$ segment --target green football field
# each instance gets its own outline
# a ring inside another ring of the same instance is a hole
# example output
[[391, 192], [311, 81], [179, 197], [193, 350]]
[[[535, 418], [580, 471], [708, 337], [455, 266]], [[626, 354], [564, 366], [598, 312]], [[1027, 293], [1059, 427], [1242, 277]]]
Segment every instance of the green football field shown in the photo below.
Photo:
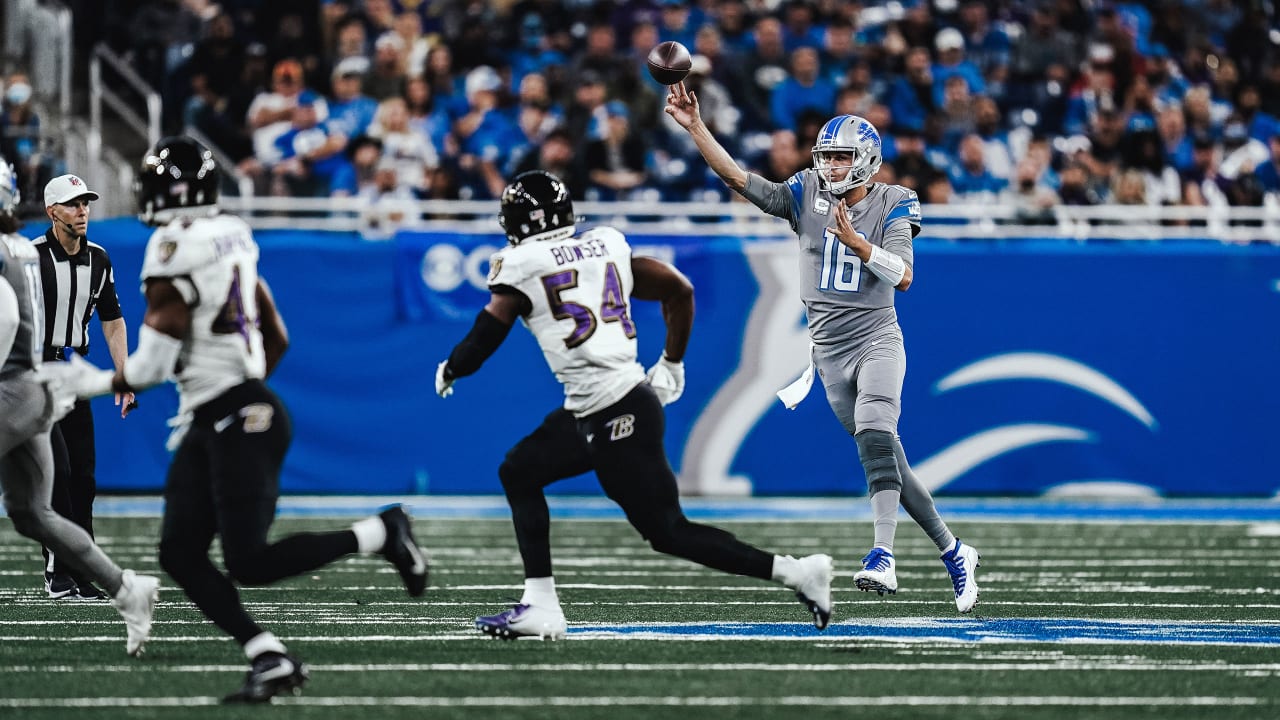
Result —
[[[420, 515], [416, 530], [433, 563], [429, 593], [418, 601], [406, 597], [393, 570], [377, 558], [352, 557], [324, 570], [267, 588], [242, 589], [249, 609], [311, 667], [311, 681], [300, 696], [277, 699], [272, 708], [219, 706], [218, 698], [237, 687], [248, 665], [235, 644], [207, 623], [165, 576], [152, 639], [141, 659], [125, 656], [123, 623], [109, 605], [46, 600], [41, 583], [39, 550], [0, 521], [0, 718], [608, 718], [846, 718], [870, 715], [897, 718], [1277, 718], [1280, 711], [1280, 526], [1273, 521], [1191, 522], [960, 517], [952, 527], [983, 554], [981, 602], [973, 616], [957, 615], [945, 569], [932, 546], [904, 515], [896, 544], [900, 593], [884, 598], [854, 590], [851, 577], [869, 543], [868, 521], [718, 520], [711, 521], [764, 548], [796, 555], [829, 551], [837, 560], [836, 617], [827, 632], [814, 631], [802, 606], [781, 586], [722, 574], [652, 552], [621, 519], [556, 519], [552, 525], [557, 580], [571, 632], [563, 642], [489, 640], [472, 629], [473, 617], [498, 611], [520, 594], [521, 570], [509, 523], [500, 513]], [[122, 565], [156, 573], [156, 516], [99, 518], [98, 540]], [[278, 520], [274, 533], [345, 527], [349, 518], [287, 517]]]

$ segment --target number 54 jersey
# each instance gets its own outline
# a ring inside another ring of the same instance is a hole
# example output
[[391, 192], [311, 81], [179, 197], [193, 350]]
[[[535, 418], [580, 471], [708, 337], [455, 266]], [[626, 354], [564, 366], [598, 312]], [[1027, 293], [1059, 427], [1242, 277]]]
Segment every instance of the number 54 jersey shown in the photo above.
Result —
[[142, 272], [142, 280], [169, 279], [190, 308], [191, 323], [180, 354], [176, 375], [180, 398], [179, 415], [188, 412], [249, 379], [262, 379], [265, 374], [265, 358], [256, 302], [258, 248], [248, 224], [231, 214], [210, 217], [176, 219], [154, 231], [147, 247]]
[[532, 303], [532, 310], [523, 320], [538, 341], [550, 368], [565, 388], [565, 408], [580, 418], [614, 404], [645, 379], [644, 369], [637, 361], [636, 329], [628, 310], [634, 282], [631, 267], [631, 248], [621, 233], [610, 227], [596, 227], [578, 236], [556, 241], [532, 241], [502, 249], [492, 256], [488, 283], [491, 290], [499, 293], [510, 287], [520, 292]]

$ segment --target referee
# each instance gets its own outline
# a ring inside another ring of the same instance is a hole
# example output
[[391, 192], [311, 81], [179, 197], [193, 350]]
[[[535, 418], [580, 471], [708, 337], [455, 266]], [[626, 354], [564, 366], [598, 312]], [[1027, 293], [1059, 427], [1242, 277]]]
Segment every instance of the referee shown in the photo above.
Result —
[[[112, 267], [106, 251], [86, 238], [91, 202], [100, 199], [78, 176], [67, 174], [52, 179], [44, 188], [44, 200], [51, 227], [43, 236], [32, 241], [39, 252], [45, 311], [44, 362], [67, 360], [72, 352], [85, 356], [89, 349], [88, 324], [96, 309], [110, 355], [118, 371], [128, 356], [126, 328], [115, 289]], [[53, 509], [93, 535], [93, 504], [96, 494], [94, 421], [88, 400], [79, 400], [72, 411], [54, 425], [51, 435], [54, 458]], [[107, 595], [45, 548], [45, 587], [51, 599], [106, 600]], [[136, 405], [132, 393], [115, 395], [123, 419]]]

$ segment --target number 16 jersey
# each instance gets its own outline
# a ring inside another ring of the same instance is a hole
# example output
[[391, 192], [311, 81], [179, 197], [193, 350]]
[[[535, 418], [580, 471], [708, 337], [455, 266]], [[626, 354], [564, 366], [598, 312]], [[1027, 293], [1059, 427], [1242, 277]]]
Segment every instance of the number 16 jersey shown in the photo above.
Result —
[[147, 246], [142, 273], [142, 280], [169, 279], [189, 306], [191, 315], [190, 327], [183, 343], [176, 371], [180, 399], [178, 415], [189, 412], [249, 379], [262, 379], [265, 374], [265, 358], [256, 302], [258, 248], [248, 224], [231, 214], [210, 217], [175, 219], [154, 232]]
[[490, 289], [501, 294], [504, 288], [514, 288], [529, 299], [533, 310], [522, 320], [534, 335], [550, 368], [566, 390], [564, 408], [580, 418], [612, 405], [646, 379], [643, 368], [637, 361], [636, 329], [628, 310], [634, 282], [631, 267], [631, 248], [621, 233], [610, 227], [597, 227], [577, 236], [557, 241], [532, 241], [502, 249], [492, 256], [488, 282]]

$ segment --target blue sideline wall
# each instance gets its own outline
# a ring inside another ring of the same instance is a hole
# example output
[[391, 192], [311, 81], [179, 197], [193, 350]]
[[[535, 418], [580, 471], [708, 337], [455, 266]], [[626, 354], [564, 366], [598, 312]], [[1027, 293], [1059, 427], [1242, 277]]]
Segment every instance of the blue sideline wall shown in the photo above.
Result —
[[[1280, 247], [1206, 242], [940, 241], [923, 238], [916, 243], [916, 283], [897, 299], [909, 355], [900, 432], [917, 474], [940, 494], [1034, 495], [1101, 486], [1164, 496], [1275, 496], [1280, 489]], [[295, 435], [282, 482], [285, 493], [499, 493], [496, 469], [506, 450], [560, 403], [560, 391], [527, 331], [519, 327], [479, 374], [459, 381], [454, 397], [442, 401], [433, 394], [434, 367], [466, 332], [487, 295], [482, 291], [488, 256], [502, 238], [405, 232], [390, 242], [368, 242], [348, 233], [261, 232], [262, 265], [291, 331], [292, 346], [271, 382], [291, 410]], [[668, 408], [667, 449], [686, 493], [779, 495], [864, 493], [856, 449], [828, 409], [819, 385], [795, 411], [785, 410], [773, 393], [802, 372], [808, 355], [793, 242], [632, 236], [639, 251], [674, 260], [697, 286], [697, 322], [686, 362], [688, 385], [683, 399]], [[141, 410], [122, 421], [108, 398], [95, 401], [99, 488], [104, 491], [154, 491], [162, 487], [167, 462], [165, 422], [177, 405], [168, 386], [143, 394]], [[95, 221], [90, 237], [110, 250], [133, 345], [143, 305], [136, 281], [148, 232], [134, 220]], [[641, 361], [650, 365], [662, 351], [663, 327], [657, 304], [637, 301], [632, 314], [640, 327]], [[592, 475], [558, 483], [556, 493], [597, 493]], [[93, 362], [110, 364], [99, 329], [91, 329]]]

